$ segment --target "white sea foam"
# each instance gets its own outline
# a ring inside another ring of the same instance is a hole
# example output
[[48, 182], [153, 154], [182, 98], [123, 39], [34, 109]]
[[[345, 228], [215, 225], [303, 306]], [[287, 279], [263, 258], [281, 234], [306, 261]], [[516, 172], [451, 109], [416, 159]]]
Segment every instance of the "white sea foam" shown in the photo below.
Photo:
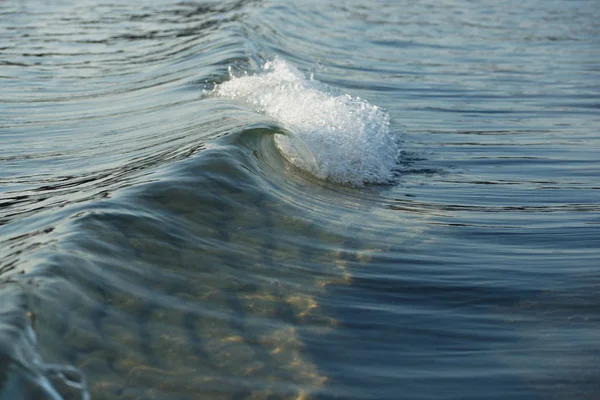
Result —
[[357, 97], [332, 94], [326, 85], [304, 75], [296, 68], [283, 60], [277, 59], [266, 64], [258, 75], [237, 77], [219, 85], [214, 90], [215, 95], [244, 101], [260, 112], [278, 121], [291, 135], [277, 135], [276, 143], [282, 153], [290, 162], [320, 178], [340, 183], [360, 186], [366, 183], [385, 183], [391, 181], [399, 153], [399, 142], [389, 131], [389, 116], [385, 110]]

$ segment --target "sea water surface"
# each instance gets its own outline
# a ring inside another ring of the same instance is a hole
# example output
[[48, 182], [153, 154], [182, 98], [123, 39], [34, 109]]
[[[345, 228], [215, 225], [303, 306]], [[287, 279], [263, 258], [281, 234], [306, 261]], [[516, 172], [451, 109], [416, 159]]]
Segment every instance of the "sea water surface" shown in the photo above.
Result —
[[597, 399], [600, 394], [600, 8], [597, 0], [482, 0], [376, 0], [74, 1], [8, 0], [0, 3], [0, 400], [43, 399]]

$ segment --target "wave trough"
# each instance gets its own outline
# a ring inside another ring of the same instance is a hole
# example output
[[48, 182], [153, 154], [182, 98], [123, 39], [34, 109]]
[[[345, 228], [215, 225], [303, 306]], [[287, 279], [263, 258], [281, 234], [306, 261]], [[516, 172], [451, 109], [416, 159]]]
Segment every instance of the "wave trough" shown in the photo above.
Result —
[[258, 74], [236, 77], [215, 87], [214, 95], [245, 102], [256, 110], [276, 120], [289, 134], [275, 136], [276, 144], [286, 159], [296, 166], [315, 175], [319, 178], [354, 186], [389, 183], [393, 178], [400, 151], [398, 138], [389, 131], [389, 115], [385, 110], [362, 99], [347, 94], [339, 95], [326, 85], [304, 74], [284, 60], [276, 59], [266, 63]]

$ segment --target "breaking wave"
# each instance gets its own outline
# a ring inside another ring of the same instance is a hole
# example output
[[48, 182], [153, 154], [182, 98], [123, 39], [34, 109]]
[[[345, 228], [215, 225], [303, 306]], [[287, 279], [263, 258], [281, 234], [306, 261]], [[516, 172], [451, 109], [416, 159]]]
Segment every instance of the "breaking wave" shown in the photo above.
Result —
[[398, 138], [389, 131], [389, 114], [382, 108], [371, 104], [366, 100], [346, 94], [338, 94], [330, 87], [304, 74], [284, 60], [277, 59], [266, 63], [258, 74], [236, 77], [215, 87], [214, 94], [221, 97], [243, 101], [258, 111], [274, 119], [287, 131], [287, 135], [277, 135], [275, 139], [277, 146], [287, 160], [296, 166], [313, 174], [319, 178], [354, 186], [389, 183], [393, 178], [400, 150]]

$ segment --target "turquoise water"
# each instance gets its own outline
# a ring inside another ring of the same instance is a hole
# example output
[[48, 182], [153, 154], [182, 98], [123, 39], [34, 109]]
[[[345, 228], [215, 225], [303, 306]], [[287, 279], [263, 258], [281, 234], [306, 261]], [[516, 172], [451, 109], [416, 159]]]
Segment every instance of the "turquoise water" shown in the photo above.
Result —
[[600, 316], [597, 305], [600, 298], [600, 8], [596, 1], [341, 1], [116, 2], [7, 1], [0, 6], [0, 399], [595, 399], [600, 391]]

